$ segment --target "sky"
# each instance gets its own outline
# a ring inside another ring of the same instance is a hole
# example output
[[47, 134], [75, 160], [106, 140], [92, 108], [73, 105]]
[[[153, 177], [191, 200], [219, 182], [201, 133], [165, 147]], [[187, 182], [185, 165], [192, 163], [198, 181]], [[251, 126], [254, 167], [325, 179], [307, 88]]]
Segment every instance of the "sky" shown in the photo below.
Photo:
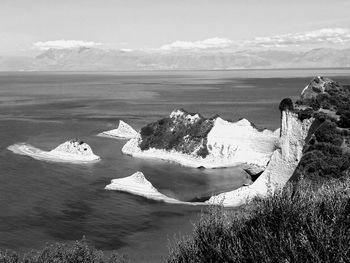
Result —
[[276, 47], [292, 48], [326, 46], [341, 48], [350, 46], [350, 0], [238, 0], [58, 0], [0, 0], [0, 55], [28, 55], [40, 52], [49, 48], [65, 48], [81, 46], [85, 46], [115, 49], [158, 49], [163, 50], [199, 48], [251, 47], [260, 46], [269, 48]]

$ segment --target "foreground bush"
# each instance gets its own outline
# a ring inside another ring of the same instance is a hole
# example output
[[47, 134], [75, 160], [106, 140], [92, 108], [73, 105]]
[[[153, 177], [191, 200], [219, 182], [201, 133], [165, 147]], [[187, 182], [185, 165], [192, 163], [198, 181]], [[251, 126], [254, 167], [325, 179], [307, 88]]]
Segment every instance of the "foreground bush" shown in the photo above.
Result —
[[282, 191], [264, 200], [255, 200], [248, 206], [237, 211], [228, 211], [221, 208], [211, 208], [207, 215], [203, 215], [200, 221], [194, 228], [193, 236], [177, 241], [173, 244], [167, 262], [350, 262], [350, 180], [348, 179], [344, 182], [334, 182], [323, 186], [316, 191], [312, 191], [309, 185], [305, 182], [296, 187], [289, 185]]
[[76, 241], [74, 245], [70, 246], [65, 244], [59, 243], [48, 245], [42, 250], [38, 251], [33, 251], [27, 254], [20, 258], [16, 252], [2, 251], [0, 249], [0, 263], [17, 263], [21, 262], [28, 263], [101, 263], [105, 262], [112, 263], [116, 263], [129, 262], [126, 258], [117, 254], [112, 254], [110, 258], [105, 259], [102, 251], [98, 250], [93, 247], [88, 245], [84, 237], [81, 241]]

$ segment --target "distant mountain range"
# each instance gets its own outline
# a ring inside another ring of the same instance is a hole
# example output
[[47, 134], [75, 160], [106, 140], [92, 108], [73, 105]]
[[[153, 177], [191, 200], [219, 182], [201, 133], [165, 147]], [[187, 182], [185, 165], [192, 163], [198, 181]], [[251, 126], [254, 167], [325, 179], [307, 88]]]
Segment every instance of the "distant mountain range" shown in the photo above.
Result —
[[35, 57], [0, 57], [0, 71], [115, 71], [138, 70], [202, 70], [225, 69], [249, 69], [272, 68], [319, 68], [350, 67], [350, 49], [340, 49], [321, 48], [308, 51], [255, 50], [232, 51], [226, 50], [190, 50], [154, 51], [143, 51], [137, 50], [133, 51], [113, 50], [80, 47], [72, 49], [51, 49], [46, 51]]

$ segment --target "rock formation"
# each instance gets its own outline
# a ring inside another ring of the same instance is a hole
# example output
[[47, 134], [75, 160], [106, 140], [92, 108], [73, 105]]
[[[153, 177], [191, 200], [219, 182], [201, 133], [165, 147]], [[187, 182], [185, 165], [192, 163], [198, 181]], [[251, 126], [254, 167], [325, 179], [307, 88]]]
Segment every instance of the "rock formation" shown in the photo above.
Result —
[[106, 190], [115, 190], [125, 192], [144, 197], [151, 200], [160, 201], [173, 204], [199, 205], [203, 205], [203, 203], [185, 202], [180, 201], [176, 199], [168, 197], [158, 191], [145, 177], [143, 173], [138, 171], [130, 176], [123, 178], [113, 179], [110, 184], [105, 187]]
[[211, 197], [207, 203], [214, 204], [222, 204], [225, 206], [235, 206], [243, 204], [251, 199], [255, 197], [264, 197], [282, 187], [290, 180], [298, 181], [302, 178], [310, 179], [314, 184], [327, 178], [338, 178], [349, 175], [350, 167], [350, 133], [349, 128], [340, 127], [347, 121], [346, 117], [342, 117], [350, 108], [350, 87], [341, 85], [333, 80], [321, 77], [315, 77], [303, 91], [299, 100], [294, 104], [291, 99], [285, 99], [280, 102], [281, 118], [281, 123], [280, 144], [279, 149], [275, 150], [266, 169], [253, 184], [236, 190]]
[[135, 138], [139, 135], [138, 134], [131, 126], [124, 122], [125, 121], [120, 120], [119, 123], [118, 127], [115, 129], [114, 129], [100, 133], [98, 136], [109, 137], [120, 139], [130, 139]]
[[38, 160], [42, 160], [58, 162], [84, 163], [99, 161], [100, 157], [94, 154], [90, 146], [82, 141], [77, 139], [73, 139], [64, 143], [63, 143], [54, 149], [50, 151], [44, 151], [37, 148], [31, 145], [23, 143], [11, 145], [7, 149], [19, 155], [26, 155]]
[[314, 118], [307, 119], [300, 121], [297, 114], [287, 108], [282, 111], [281, 132], [279, 148], [275, 150], [266, 169], [257, 179], [252, 185], [241, 187], [239, 189], [217, 195], [210, 198], [207, 203], [212, 204], [218, 204], [226, 206], [236, 206], [241, 205], [253, 198], [258, 196], [263, 197], [284, 186], [291, 177], [301, 158], [302, 152], [309, 129], [313, 122]]
[[326, 180], [340, 178], [350, 175], [350, 86], [341, 84], [333, 80], [321, 77], [316, 77], [311, 82], [304, 90], [301, 97], [297, 102], [298, 112], [299, 118], [306, 118], [311, 115], [316, 119], [309, 131], [308, 139], [304, 148], [302, 158], [292, 178], [293, 182], [302, 178], [307, 179], [315, 183], [321, 183]]
[[261, 168], [268, 163], [266, 168], [253, 184], [228, 192], [211, 197], [205, 204], [216, 204], [229, 207], [241, 205], [256, 197], [265, 197], [281, 188], [289, 181], [297, 181], [304, 178], [317, 182], [331, 178], [339, 178], [350, 175], [350, 86], [342, 85], [328, 78], [316, 77], [310, 83], [302, 92], [300, 99], [294, 103], [290, 98], [283, 99], [280, 104], [281, 116], [281, 130], [276, 132], [266, 131], [260, 132], [250, 123], [244, 119], [234, 123], [225, 121], [218, 117], [206, 119], [197, 114], [190, 114], [182, 110], [174, 111], [169, 117], [148, 125], [142, 129], [139, 137], [131, 140], [124, 146], [123, 152], [134, 156], [145, 157], [153, 157], [171, 160], [190, 166], [220, 167], [248, 163], [253, 171], [258, 172], [257, 166]]
[[340, 89], [340, 84], [328, 78], [322, 77], [323, 76], [318, 76], [314, 78], [313, 78], [309, 84], [304, 88], [301, 94], [301, 100], [305, 101], [306, 100], [310, 99], [315, 98], [320, 94], [325, 93], [327, 90], [337, 88], [335, 89]]
[[249, 165], [263, 169], [265, 168], [276, 146], [279, 131], [273, 132], [268, 130], [258, 131], [253, 124], [245, 119], [234, 122], [225, 121], [219, 117], [215, 117], [207, 119], [198, 114], [192, 114], [180, 109], [172, 112], [169, 117], [150, 124], [142, 128], [140, 134], [137, 138], [128, 141], [122, 149], [123, 153], [137, 157], [157, 158], [176, 162], [186, 166], [211, 168], [235, 166], [241, 164]]

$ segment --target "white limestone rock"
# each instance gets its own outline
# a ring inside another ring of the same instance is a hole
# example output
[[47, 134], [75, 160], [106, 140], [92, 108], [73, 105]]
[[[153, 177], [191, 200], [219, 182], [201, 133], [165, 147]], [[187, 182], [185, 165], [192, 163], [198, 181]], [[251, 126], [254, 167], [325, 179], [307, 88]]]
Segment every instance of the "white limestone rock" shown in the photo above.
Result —
[[[131, 156], [143, 158], [156, 158], [176, 162], [182, 165], [192, 167], [216, 168], [223, 167], [230, 167], [243, 164], [250, 165], [264, 169], [269, 161], [278, 141], [279, 134], [279, 130], [273, 132], [268, 130], [258, 131], [248, 120], [244, 119], [234, 122], [229, 122], [218, 117], [213, 120], [212, 128], [193, 151], [192, 153], [186, 153], [172, 149], [168, 150], [155, 148], [150, 148], [146, 150], [142, 150], [140, 146], [142, 139], [141, 135], [128, 141], [122, 149], [123, 153]], [[169, 115], [175, 123], [184, 121], [187, 126], [197, 122], [201, 117], [197, 114], [193, 115], [185, 113], [180, 110], [176, 110]], [[198, 155], [198, 151], [205, 145], [209, 152], [204, 158]], [[184, 145], [191, 144], [191, 136], [185, 135], [182, 139]]]
[[145, 177], [143, 173], [138, 171], [130, 176], [123, 178], [113, 179], [110, 184], [105, 187], [106, 190], [115, 190], [125, 192], [136, 195], [141, 196], [148, 199], [168, 203], [174, 204], [197, 205], [205, 205], [204, 203], [184, 202], [178, 200], [167, 196], [159, 192]]
[[288, 181], [293, 174], [302, 156], [302, 151], [308, 131], [314, 120], [313, 118], [307, 119], [300, 121], [296, 113], [287, 110], [282, 112], [280, 145], [280, 149], [275, 150], [266, 169], [257, 179], [252, 185], [239, 188], [239, 189], [224, 193], [212, 197], [206, 202], [209, 204], [213, 204], [222, 205], [226, 207], [232, 207], [244, 204], [255, 197], [265, 197], [269, 194], [274, 193], [277, 189], [281, 189]]
[[107, 131], [101, 132], [103, 133], [98, 134], [98, 136], [114, 138], [121, 139], [130, 139], [135, 138], [138, 136], [138, 132], [134, 130], [131, 126], [124, 122], [125, 121], [120, 120], [117, 128]]
[[83, 142], [75, 139], [63, 143], [51, 151], [44, 151], [33, 146], [25, 143], [20, 143], [9, 146], [7, 149], [17, 154], [29, 156], [35, 159], [40, 160], [58, 162], [81, 163], [87, 163], [99, 161], [101, 158], [93, 153], [91, 147], [87, 144]]
[[268, 130], [258, 131], [247, 119], [242, 119], [236, 122], [225, 121], [219, 117], [214, 120], [214, 125], [207, 137], [207, 146], [209, 151], [209, 155], [212, 159], [221, 160], [225, 160], [226, 163], [237, 164], [250, 164], [254, 166], [265, 167], [269, 161], [278, 141], [279, 131], [273, 132]]
[[[287, 109], [282, 111], [281, 126], [281, 131], [277, 130], [271, 136], [271, 132], [265, 131], [266, 134], [273, 137], [279, 134], [278, 145], [278, 149], [275, 149], [264, 172], [260, 175], [254, 183], [248, 186], [244, 186], [238, 189], [213, 196], [207, 201], [203, 203], [196, 203], [196, 204], [219, 205], [226, 207], [233, 207], [242, 205], [256, 197], [265, 197], [283, 187], [288, 181], [293, 174], [302, 156], [302, 150], [304, 146], [306, 137], [315, 118], [300, 120], [297, 114]], [[248, 122], [245, 120], [235, 123], [226, 122], [222, 120], [218, 120], [218, 126], [223, 134], [215, 134], [225, 142], [221, 145], [227, 146], [239, 141], [244, 145], [250, 147], [252, 152], [246, 152], [247, 155], [266, 157], [261, 149], [270, 146], [269, 140], [257, 131], [250, 130]], [[176, 152], [169, 152], [154, 149], [138, 153], [141, 156], [164, 158], [164, 154], [168, 154], [167, 158], [171, 160], [177, 161], [181, 160], [181, 163], [191, 165], [194, 159], [198, 164], [204, 164], [203, 160], [197, 160]], [[220, 155], [229, 156], [230, 151], [223, 147], [221, 148], [219, 143], [213, 139], [217, 146], [213, 154], [218, 159]], [[137, 149], [138, 143], [137, 139], [131, 139], [125, 146], [124, 151], [131, 151], [127, 147], [131, 147], [131, 150]], [[257, 133], [259, 134], [252, 137], [261, 145], [250, 145], [251, 141], [246, 139], [246, 136]], [[234, 136], [230, 133], [230, 129], [237, 131], [241, 131], [242, 133], [237, 132]], [[166, 199], [167, 197], [161, 194], [160, 199]], [[220, 125], [227, 125], [228, 127], [220, 127]], [[193, 204], [188, 202], [183, 202], [183, 204]], [[153, 191], [159, 192], [152, 186]], [[135, 192], [141, 193], [140, 189]], [[238, 130], [236, 126], [242, 127]], [[217, 149], [222, 149], [222, 151], [218, 151]], [[151, 195], [145, 194], [145, 195], [153, 197]], [[257, 169], [256, 165], [253, 169]], [[217, 131], [213, 128], [215, 133]]]

